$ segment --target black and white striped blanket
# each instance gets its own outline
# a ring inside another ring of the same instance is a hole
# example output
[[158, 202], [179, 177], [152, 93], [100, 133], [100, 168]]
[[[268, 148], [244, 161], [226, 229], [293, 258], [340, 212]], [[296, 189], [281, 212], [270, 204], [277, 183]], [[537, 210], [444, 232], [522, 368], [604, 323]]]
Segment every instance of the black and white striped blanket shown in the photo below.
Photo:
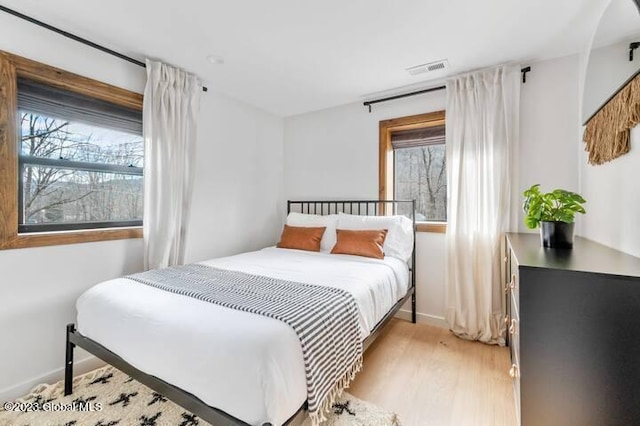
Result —
[[292, 327], [300, 339], [306, 372], [308, 411], [314, 425], [326, 419], [325, 414], [361, 368], [363, 347], [360, 334], [358, 308], [354, 297], [347, 291], [330, 287], [294, 282], [240, 272], [220, 269], [197, 264], [154, 270], [128, 276], [127, 278], [167, 291], [191, 297], [226, 307], [278, 319]]

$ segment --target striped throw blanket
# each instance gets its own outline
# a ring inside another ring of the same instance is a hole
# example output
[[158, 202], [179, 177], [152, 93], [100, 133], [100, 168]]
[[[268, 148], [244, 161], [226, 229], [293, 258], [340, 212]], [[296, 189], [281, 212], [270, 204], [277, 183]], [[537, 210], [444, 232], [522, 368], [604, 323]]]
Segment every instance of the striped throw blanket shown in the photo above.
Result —
[[294, 329], [300, 339], [306, 373], [308, 411], [314, 426], [326, 419], [325, 415], [362, 366], [362, 347], [357, 304], [350, 292], [334, 288], [294, 282], [195, 264], [154, 270], [128, 276], [127, 278], [167, 291], [188, 296], [215, 304], [280, 320]]

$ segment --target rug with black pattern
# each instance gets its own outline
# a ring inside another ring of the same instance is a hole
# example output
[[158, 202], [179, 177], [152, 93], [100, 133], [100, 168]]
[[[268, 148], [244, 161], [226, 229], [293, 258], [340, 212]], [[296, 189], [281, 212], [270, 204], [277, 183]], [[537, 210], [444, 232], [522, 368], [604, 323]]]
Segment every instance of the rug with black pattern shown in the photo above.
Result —
[[[111, 366], [107, 366], [74, 378], [74, 394], [64, 397], [63, 392], [63, 381], [50, 385], [38, 385], [27, 395], [15, 401], [4, 403], [4, 407], [0, 407], [0, 426], [211, 426], [206, 422]], [[341, 426], [399, 426], [400, 422], [396, 415], [367, 402], [359, 400], [345, 392], [333, 407], [327, 421], [322, 425]], [[306, 420], [304, 426], [311, 425], [310, 420]]]

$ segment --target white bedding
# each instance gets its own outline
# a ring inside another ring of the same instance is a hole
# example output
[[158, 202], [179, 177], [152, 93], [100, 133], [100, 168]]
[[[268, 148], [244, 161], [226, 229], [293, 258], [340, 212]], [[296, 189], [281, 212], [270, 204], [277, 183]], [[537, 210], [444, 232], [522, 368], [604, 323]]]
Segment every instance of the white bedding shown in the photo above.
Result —
[[[158, 377], [195, 395], [204, 402], [252, 425], [258, 425], [268, 422], [278, 426], [296, 412], [306, 399], [306, 384], [300, 343], [294, 330], [278, 320], [226, 308], [192, 298], [171, 293], [126, 279], [120, 278], [99, 284], [86, 291], [77, 301], [77, 323], [79, 332], [103, 345], [140, 370]], [[402, 261], [389, 257], [379, 260], [347, 255], [337, 255], [271, 248], [203, 262], [207, 265], [294, 281], [336, 287], [352, 292], [359, 306], [363, 339], [393, 305], [406, 294], [408, 283], [408, 268]]]

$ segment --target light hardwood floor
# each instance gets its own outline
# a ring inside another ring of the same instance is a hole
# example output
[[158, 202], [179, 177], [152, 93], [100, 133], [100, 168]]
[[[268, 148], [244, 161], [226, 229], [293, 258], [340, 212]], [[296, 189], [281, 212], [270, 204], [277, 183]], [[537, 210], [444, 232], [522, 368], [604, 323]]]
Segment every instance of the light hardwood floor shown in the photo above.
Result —
[[514, 401], [511, 380], [507, 372], [510, 366], [508, 349], [459, 339], [445, 329], [393, 319], [365, 354], [364, 367], [348, 391], [357, 397], [369, 401], [398, 413], [403, 426], [482, 426], [513, 426], [515, 422]]

